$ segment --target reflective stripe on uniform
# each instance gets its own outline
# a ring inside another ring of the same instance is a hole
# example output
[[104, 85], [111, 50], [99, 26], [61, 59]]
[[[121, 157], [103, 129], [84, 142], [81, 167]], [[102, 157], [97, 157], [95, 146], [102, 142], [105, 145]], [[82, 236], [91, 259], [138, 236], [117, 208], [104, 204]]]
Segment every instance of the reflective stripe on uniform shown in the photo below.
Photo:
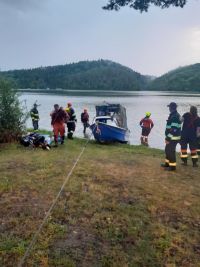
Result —
[[171, 129], [171, 125], [166, 125], [166, 129]]
[[192, 160], [193, 159], [197, 159], [198, 157], [197, 153], [196, 155], [191, 155]]
[[176, 166], [176, 163], [170, 163], [169, 161], [169, 166]]
[[181, 158], [188, 158], [188, 155], [186, 154], [181, 154]]
[[172, 140], [176, 141], [177, 139], [177, 141], [181, 139], [181, 137], [179, 136], [175, 136], [171, 137], [171, 139]]
[[177, 123], [171, 123], [171, 127], [174, 127], [181, 128], [181, 124]]
[[167, 136], [168, 137], [172, 140], [180, 140], [181, 138], [181, 136], [173, 136], [173, 135], [169, 133]]
[[167, 159], [165, 159], [165, 163], [169, 163], [169, 160]]

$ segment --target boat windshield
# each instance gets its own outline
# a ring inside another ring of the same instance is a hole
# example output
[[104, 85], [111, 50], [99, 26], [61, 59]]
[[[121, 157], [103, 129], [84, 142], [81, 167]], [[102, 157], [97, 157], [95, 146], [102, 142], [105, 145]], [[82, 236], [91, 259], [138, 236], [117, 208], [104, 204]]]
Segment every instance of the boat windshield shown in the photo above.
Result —
[[[110, 116], [108, 117], [112, 118], [112, 122], [113, 122], [119, 127], [127, 129], [127, 125], [126, 110], [124, 107], [119, 104], [103, 104], [105, 105], [97, 106], [96, 107], [96, 116]], [[108, 123], [104, 121], [100, 121], [103, 122]], [[108, 120], [107, 118], [106, 121]]]
[[96, 122], [99, 122], [104, 123], [111, 126], [116, 126], [114, 127], [118, 126], [118, 124], [115, 118], [107, 117], [98, 117], [100, 118], [96, 118]]

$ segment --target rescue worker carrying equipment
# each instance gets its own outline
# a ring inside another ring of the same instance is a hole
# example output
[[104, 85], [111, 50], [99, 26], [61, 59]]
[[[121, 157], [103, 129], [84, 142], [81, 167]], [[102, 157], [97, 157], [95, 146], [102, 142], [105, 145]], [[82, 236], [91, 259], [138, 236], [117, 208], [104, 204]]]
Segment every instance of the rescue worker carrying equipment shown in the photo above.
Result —
[[141, 144], [148, 146], [148, 137], [151, 131], [154, 126], [154, 124], [152, 120], [150, 118], [151, 114], [150, 112], [146, 112], [145, 116], [140, 122], [140, 126], [142, 127], [142, 131], [140, 141], [141, 139]]
[[87, 109], [83, 109], [85, 110], [81, 113], [81, 121], [83, 124], [83, 132], [85, 136], [86, 131], [86, 127], [87, 129], [90, 125], [89, 124], [89, 115]]
[[39, 123], [39, 113], [37, 108], [38, 104], [37, 106], [36, 102], [30, 112], [31, 117], [32, 121], [32, 123], [34, 131], [38, 131], [39, 126], [38, 121]]
[[67, 135], [69, 139], [73, 139], [73, 134], [75, 130], [76, 126], [76, 124], [75, 124], [77, 121], [75, 111], [73, 108], [71, 103], [69, 103], [68, 102], [67, 107], [65, 110], [67, 113], [69, 117], [69, 119], [67, 123], [68, 133], [68, 135]]
[[195, 106], [191, 106], [190, 111], [190, 112], [185, 113], [182, 117], [183, 125], [181, 135], [181, 160], [183, 161], [183, 165], [187, 165], [188, 155], [187, 151], [188, 143], [191, 152], [191, 156], [193, 165], [193, 167], [197, 167], [198, 157], [197, 150], [198, 144], [197, 131], [199, 118], [197, 113], [197, 109]]
[[53, 127], [54, 136], [55, 146], [56, 148], [58, 145], [58, 136], [60, 133], [61, 140], [61, 144], [64, 144], [65, 134], [65, 123], [67, 123], [69, 119], [69, 117], [68, 115], [62, 107], [58, 107], [60, 106], [57, 104], [54, 105], [54, 110], [51, 114], [51, 124]]
[[176, 169], [176, 147], [179, 142], [180, 142], [181, 136], [181, 119], [180, 115], [177, 111], [177, 104], [174, 102], [172, 102], [168, 105], [170, 113], [168, 118], [167, 121], [165, 133], [165, 144], [166, 142], [165, 151], [166, 156], [165, 163], [163, 164], [161, 164], [161, 166], [166, 168], [166, 170], [173, 171], [177, 170]]

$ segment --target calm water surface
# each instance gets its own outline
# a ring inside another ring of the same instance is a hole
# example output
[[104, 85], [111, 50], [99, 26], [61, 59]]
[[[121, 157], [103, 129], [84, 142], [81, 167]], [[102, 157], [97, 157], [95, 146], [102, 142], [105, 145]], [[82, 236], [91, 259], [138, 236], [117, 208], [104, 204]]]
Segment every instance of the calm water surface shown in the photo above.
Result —
[[[182, 114], [187, 111], [191, 105], [197, 105], [200, 114], [200, 94], [194, 94], [159, 92], [95, 92], [80, 92], [76, 92], [76, 94], [68, 92], [67, 95], [56, 95], [28, 93], [24, 93], [20, 96], [20, 100], [26, 102], [26, 105], [29, 111], [36, 100], [42, 105], [38, 107], [40, 115], [40, 120], [39, 124], [41, 129], [45, 129], [49, 130], [52, 129], [50, 123], [50, 113], [53, 109], [53, 105], [57, 103], [61, 106], [66, 107], [67, 103], [71, 101], [76, 112], [78, 121], [75, 136], [83, 137], [82, 129], [82, 125], [80, 120], [80, 116], [83, 109], [87, 108], [89, 112], [91, 121], [95, 115], [95, 105], [101, 104], [105, 101], [109, 103], [119, 103], [126, 107], [127, 113], [128, 126], [131, 132], [130, 137], [130, 144], [139, 144], [141, 129], [139, 126], [139, 122], [144, 116], [145, 112], [150, 111], [152, 114], [152, 118], [154, 122], [155, 126], [150, 134], [149, 141], [151, 147], [164, 149], [164, 135], [166, 120], [168, 116], [168, 111], [167, 104], [173, 101], [177, 102], [179, 114]], [[27, 122], [28, 127], [32, 126], [30, 118]]]

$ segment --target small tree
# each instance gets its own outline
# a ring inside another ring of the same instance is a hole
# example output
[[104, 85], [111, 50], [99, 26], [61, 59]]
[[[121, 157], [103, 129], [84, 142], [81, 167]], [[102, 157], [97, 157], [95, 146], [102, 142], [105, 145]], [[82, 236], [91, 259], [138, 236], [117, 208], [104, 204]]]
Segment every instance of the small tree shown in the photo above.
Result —
[[0, 80], [0, 142], [10, 142], [16, 140], [22, 133], [25, 127], [25, 123], [27, 116], [20, 105], [20, 104], [17, 93], [14, 89], [12, 89], [10, 82], [4, 80]]

